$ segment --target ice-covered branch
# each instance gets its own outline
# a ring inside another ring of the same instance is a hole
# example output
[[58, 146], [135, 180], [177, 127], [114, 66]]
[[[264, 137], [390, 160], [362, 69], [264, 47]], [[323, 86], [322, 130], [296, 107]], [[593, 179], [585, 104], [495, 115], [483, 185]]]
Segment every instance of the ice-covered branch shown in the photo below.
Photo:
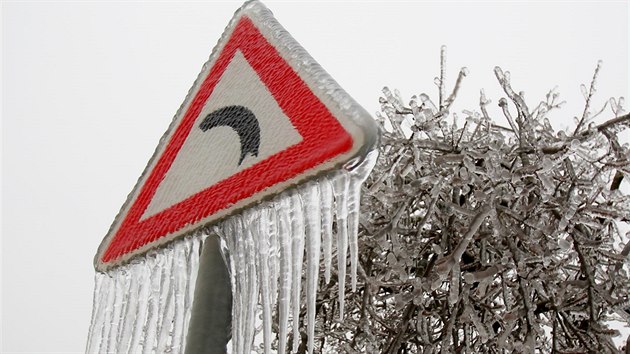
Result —
[[[508, 73], [496, 67], [495, 74], [506, 97], [497, 100], [510, 126], [503, 127], [490, 116], [490, 99], [481, 91], [478, 112], [464, 111], [465, 123], [457, 126], [452, 108], [465, 73], [460, 72], [451, 97], [446, 95], [445, 50], [440, 51], [440, 75], [435, 81], [438, 87], [437, 107], [425, 92], [404, 103], [399, 92], [386, 90], [380, 101], [383, 133], [381, 156], [366, 183], [361, 216], [359, 245], [361, 282], [346, 298], [346, 313], [355, 320], [326, 325], [323, 333], [334, 333], [322, 348], [348, 348], [360, 352], [531, 352], [538, 349], [544, 352], [613, 352], [621, 349], [622, 342], [611, 343], [617, 332], [608, 329], [608, 320], [623, 320], [630, 293], [626, 237], [616, 231], [620, 224], [629, 223], [630, 199], [624, 186], [630, 173], [630, 150], [619, 141], [619, 133], [630, 125], [630, 116], [616, 113], [614, 118], [605, 122], [591, 120], [576, 133], [554, 130], [546, 116], [550, 110], [559, 110], [563, 103], [553, 89], [533, 111], [529, 109], [523, 94], [513, 90]], [[613, 112], [623, 112], [618, 100], [611, 101]], [[322, 308], [331, 308], [331, 300], [323, 299]], [[370, 322], [369, 332], [363, 325]]]

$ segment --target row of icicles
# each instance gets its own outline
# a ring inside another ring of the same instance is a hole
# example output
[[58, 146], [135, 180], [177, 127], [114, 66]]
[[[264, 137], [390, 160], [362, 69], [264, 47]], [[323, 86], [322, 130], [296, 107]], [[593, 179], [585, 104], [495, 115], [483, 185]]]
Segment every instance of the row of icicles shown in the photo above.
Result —
[[[334, 172], [287, 191], [274, 198], [226, 219], [213, 228], [227, 246], [227, 253], [233, 293], [231, 350], [234, 354], [251, 352], [255, 341], [260, 342], [257, 330], [262, 316], [262, 345], [265, 353], [271, 353], [274, 336], [278, 336], [277, 353], [296, 352], [301, 341], [294, 339], [292, 348], [287, 348], [287, 339], [292, 328], [294, 338], [300, 338], [300, 313], [303, 292], [306, 300], [306, 327], [308, 339], [307, 349], [310, 354], [314, 350], [315, 306], [321, 261], [325, 283], [329, 283], [333, 264], [333, 248], [336, 248], [339, 289], [339, 311], [341, 321], [344, 315], [345, 284], [348, 252], [350, 256], [350, 277], [352, 292], [357, 288], [359, 206], [361, 185], [371, 171], [376, 159], [376, 152], [372, 152], [360, 165], [353, 169]], [[87, 348], [88, 353], [116, 352], [121, 353], [183, 353], [192, 304], [201, 247], [209, 232], [205, 230], [153, 251], [138, 260], [103, 273], [97, 271], [93, 312]], [[277, 333], [273, 333], [272, 318], [278, 318]]]

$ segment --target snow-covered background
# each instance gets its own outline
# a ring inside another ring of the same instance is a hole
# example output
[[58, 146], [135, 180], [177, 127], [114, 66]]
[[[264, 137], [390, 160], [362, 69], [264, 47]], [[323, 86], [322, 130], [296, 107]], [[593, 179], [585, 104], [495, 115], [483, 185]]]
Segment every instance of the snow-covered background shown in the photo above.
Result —
[[[98, 245], [143, 168], [203, 64], [240, 2], [144, 2], [6, 1], [1, 4], [2, 18], [2, 248], [2, 296], [0, 352], [84, 352], [92, 302], [93, 275], [92, 258]], [[404, 98], [422, 92], [437, 93], [432, 79], [439, 73], [439, 51], [442, 44], [448, 45], [448, 77], [452, 84], [461, 65], [470, 68], [455, 109], [476, 108], [480, 87], [496, 102], [501, 92], [491, 69], [497, 64], [510, 71], [514, 88], [525, 91], [527, 100], [534, 103], [556, 84], [567, 105], [553, 123], [557, 127], [569, 126], [571, 117], [582, 113], [583, 100], [578, 86], [589, 83], [598, 59], [604, 60], [595, 104], [602, 104], [611, 96], [628, 96], [628, 1], [522, 1], [372, 2], [266, 2], [279, 21], [344, 88], [371, 113], [378, 109], [378, 97], [383, 84], [400, 90]]]

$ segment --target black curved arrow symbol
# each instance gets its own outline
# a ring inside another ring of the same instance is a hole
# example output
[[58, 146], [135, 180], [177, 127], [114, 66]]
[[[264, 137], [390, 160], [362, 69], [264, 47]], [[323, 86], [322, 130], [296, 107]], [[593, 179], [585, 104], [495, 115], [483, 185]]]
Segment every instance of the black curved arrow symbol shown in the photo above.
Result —
[[248, 153], [258, 157], [260, 141], [260, 129], [258, 121], [252, 111], [245, 107], [236, 105], [232, 105], [221, 108], [212, 112], [205, 117], [199, 127], [204, 132], [215, 127], [222, 126], [228, 126], [235, 130], [239, 136], [241, 145], [241, 153], [238, 165], [240, 165]]

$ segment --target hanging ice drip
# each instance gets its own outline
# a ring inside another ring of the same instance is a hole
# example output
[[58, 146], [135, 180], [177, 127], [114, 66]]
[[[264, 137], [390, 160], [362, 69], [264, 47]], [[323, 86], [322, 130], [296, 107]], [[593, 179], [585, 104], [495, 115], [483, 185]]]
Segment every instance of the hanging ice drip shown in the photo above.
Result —
[[[358, 255], [358, 228], [361, 185], [374, 165], [377, 155], [375, 150], [354, 170], [341, 170], [286, 192], [271, 200], [224, 221], [216, 227], [216, 231], [226, 243], [229, 253], [233, 295], [232, 326], [232, 353], [246, 353], [251, 348], [256, 331], [258, 313], [262, 318], [262, 332], [264, 353], [271, 353], [273, 340], [277, 335], [277, 351], [284, 354], [287, 349], [287, 339], [292, 328], [292, 351], [296, 352], [301, 341], [300, 328], [307, 327], [308, 352], [313, 353], [315, 325], [317, 288], [321, 274], [320, 267], [322, 262], [325, 283], [329, 283], [334, 251], [336, 251], [339, 301], [339, 320], [344, 318], [344, 298], [348, 248], [349, 254], [351, 290], [356, 290]], [[300, 312], [304, 304], [306, 308], [306, 318], [301, 323]], [[272, 324], [277, 324], [277, 333], [272, 333]]]

